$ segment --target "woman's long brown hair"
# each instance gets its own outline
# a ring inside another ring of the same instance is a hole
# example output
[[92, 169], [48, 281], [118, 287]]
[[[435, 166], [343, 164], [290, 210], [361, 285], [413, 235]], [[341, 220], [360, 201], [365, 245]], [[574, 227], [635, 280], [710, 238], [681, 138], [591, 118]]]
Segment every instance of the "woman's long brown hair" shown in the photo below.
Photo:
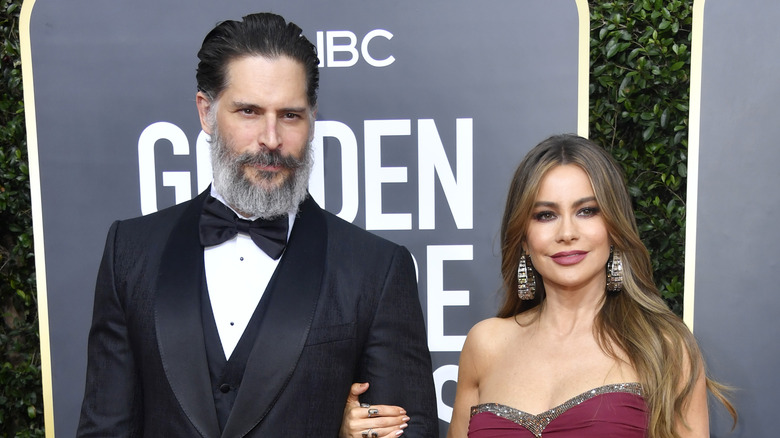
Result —
[[[538, 307], [546, 299], [542, 278], [536, 273], [536, 298], [527, 302], [517, 297], [517, 269], [522, 253], [522, 246], [542, 179], [551, 168], [566, 164], [578, 165], [588, 175], [613, 246], [623, 254], [623, 290], [617, 293], [605, 293], [604, 303], [594, 324], [595, 335], [604, 352], [617, 359], [615, 347], [626, 354], [640, 378], [649, 412], [649, 436], [655, 438], [678, 438], [677, 425], [685, 423], [682, 414], [686, 409], [696, 382], [705, 368], [702, 356], [693, 335], [681, 319], [670, 310], [654, 284], [650, 256], [639, 236], [631, 202], [622, 171], [609, 154], [601, 147], [587, 139], [572, 135], [559, 135], [548, 138], [531, 150], [521, 162], [511, 181], [501, 228], [502, 272], [505, 299], [496, 316], [507, 318]], [[724, 394], [726, 387], [705, 376], [709, 391], [724, 404], [736, 422], [737, 413]]]

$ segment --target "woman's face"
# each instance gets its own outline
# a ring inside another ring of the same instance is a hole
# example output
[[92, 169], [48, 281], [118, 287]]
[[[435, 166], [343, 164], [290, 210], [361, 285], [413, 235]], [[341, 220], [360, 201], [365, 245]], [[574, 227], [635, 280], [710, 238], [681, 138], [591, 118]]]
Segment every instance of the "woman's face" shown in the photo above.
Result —
[[548, 294], [552, 292], [586, 289], [604, 293], [606, 282], [605, 266], [609, 256], [610, 248], [609, 236], [597, 201], [587, 174], [578, 166], [569, 164], [554, 167], [543, 177], [527, 231], [524, 248], [529, 254], [535, 268], [543, 277], [545, 289]]

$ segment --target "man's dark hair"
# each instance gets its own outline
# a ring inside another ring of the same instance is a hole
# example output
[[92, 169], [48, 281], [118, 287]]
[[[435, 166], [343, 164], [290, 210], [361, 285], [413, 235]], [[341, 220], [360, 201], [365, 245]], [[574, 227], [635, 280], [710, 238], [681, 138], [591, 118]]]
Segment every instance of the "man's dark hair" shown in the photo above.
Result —
[[306, 86], [308, 103], [312, 109], [316, 107], [319, 78], [318, 61], [315, 46], [303, 35], [300, 27], [278, 15], [269, 13], [258, 13], [245, 16], [241, 21], [228, 20], [220, 23], [207, 34], [198, 53], [199, 62], [196, 75], [198, 90], [206, 94], [210, 100], [216, 99], [227, 85], [226, 81], [227, 67], [232, 60], [247, 56], [261, 56], [272, 59], [285, 56], [301, 63], [304, 68], [307, 82]]

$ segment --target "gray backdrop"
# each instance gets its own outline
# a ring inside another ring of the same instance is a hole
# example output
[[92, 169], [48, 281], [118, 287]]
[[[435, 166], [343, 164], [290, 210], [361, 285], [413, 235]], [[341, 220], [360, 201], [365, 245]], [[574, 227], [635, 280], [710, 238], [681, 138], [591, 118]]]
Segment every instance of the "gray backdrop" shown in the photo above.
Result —
[[712, 437], [778, 437], [776, 418], [777, 397], [780, 392], [780, 347], [780, 302], [778, 282], [778, 225], [780, 221], [780, 174], [778, 170], [780, 127], [777, 105], [780, 100], [780, 81], [778, 74], [780, 47], [780, 3], [773, 0], [706, 0], [698, 0], [695, 6], [703, 9], [703, 21], [698, 23], [703, 31], [701, 89], [700, 135], [698, 150], [700, 158], [697, 222], [688, 226], [696, 226], [695, 298], [694, 331], [704, 350], [713, 376], [737, 387], [734, 398], [741, 419], [733, 434], [730, 418], [721, 407], [713, 410]]
[[197, 158], [204, 145], [194, 103], [196, 54], [204, 35], [221, 19], [237, 19], [249, 12], [272, 10], [299, 24], [322, 53], [320, 100], [315, 142], [319, 155], [310, 191], [328, 209], [357, 224], [409, 247], [417, 262], [421, 303], [425, 312], [439, 398], [439, 417], [448, 421], [454, 396], [457, 356], [469, 327], [497, 310], [500, 283], [497, 238], [506, 189], [514, 167], [528, 149], [550, 134], [577, 131], [578, 101], [578, 9], [575, 0], [399, 1], [254, 1], [212, 2], [171, 0], [73, 1], [29, 0], [31, 68], [35, 99], [25, 105], [37, 114], [37, 125], [29, 127], [30, 150], [39, 154], [40, 188], [35, 238], [45, 246], [45, 270], [38, 270], [40, 291], [48, 301], [50, 338], [42, 341], [52, 358], [43, 371], [51, 370], [54, 423], [46, 425], [48, 436], [74, 436], [82, 394], [95, 275], [108, 226], [114, 219], [133, 217], [189, 199], [209, 182], [207, 157]]

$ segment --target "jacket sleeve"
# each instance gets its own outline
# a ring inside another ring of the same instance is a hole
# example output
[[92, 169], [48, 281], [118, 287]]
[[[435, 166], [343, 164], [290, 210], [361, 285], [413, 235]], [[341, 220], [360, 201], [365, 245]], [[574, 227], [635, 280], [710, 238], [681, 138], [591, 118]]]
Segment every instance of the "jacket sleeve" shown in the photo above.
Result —
[[124, 302], [120, 292], [117, 287], [118, 281], [115, 277], [116, 249], [117, 236], [120, 222], [116, 221], [110, 228], [97, 278], [92, 321], [88, 342], [88, 358], [85, 391], [77, 435], [79, 437], [132, 437], [141, 435], [142, 397], [140, 384], [129, 339]]
[[359, 368], [358, 375], [370, 383], [369, 390], [361, 399], [377, 404], [397, 405], [403, 407], [410, 418], [409, 426], [404, 432], [404, 437], [438, 438], [438, 416], [430, 353], [427, 346], [425, 323], [419, 299], [414, 265], [410, 254], [406, 248], [398, 246], [394, 254], [384, 281]]

